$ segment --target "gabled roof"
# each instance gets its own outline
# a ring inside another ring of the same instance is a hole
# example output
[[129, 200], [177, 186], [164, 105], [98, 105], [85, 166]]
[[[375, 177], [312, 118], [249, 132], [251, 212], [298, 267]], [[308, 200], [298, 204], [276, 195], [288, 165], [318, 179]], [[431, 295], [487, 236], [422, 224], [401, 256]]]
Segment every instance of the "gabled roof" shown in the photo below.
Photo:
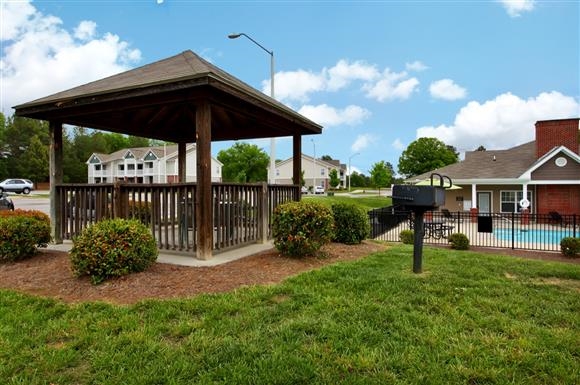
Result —
[[261, 138], [299, 135], [320, 134], [322, 127], [210, 63], [189, 50], [166, 59], [16, 106], [15, 115], [67, 124], [175, 142], [195, 142], [196, 112], [198, 106], [209, 102], [211, 110], [211, 141]]
[[536, 142], [532, 141], [506, 150], [478, 151], [465, 152], [465, 160], [423, 174], [406, 179], [406, 181], [412, 183], [429, 178], [433, 172], [448, 176], [453, 180], [454, 184], [469, 183], [517, 183], [529, 179], [529, 175], [544, 163], [563, 151], [573, 159], [580, 163], [580, 156], [564, 146], [556, 147], [539, 159], [536, 159]]
[[153, 152], [158, 158], [164, 157], [164, 154], [169, 154], [177, 151], [177, 145], [168, 145], [166, 146], [138, 147], [134, 148], [129, 148], [121, 149], [110, 154], [96, 153], [92, 154], [89, 158], [89, 162], [93, 156], [97, 156], [101, 161], [101, 163], [108, 163], [117, 160], [123, 160], [129, 150], [135, 156], [135, 160], [142, 160], [149, 152]]
[[[329, 168], [341, 168], [341, 164], [340, 163], [336, 164], [317, 158], [316, 160], [316, 164], [319, 165]], [[306, 154], [302, 153], [302, 164], [304, 164], [304, 161], [311, 162], [309, 163], [314, 163], [315, 161], [314, 157], [310, 156]], [[285, 165], [289, 163], [291, 164], [293, 162], [293, 158], [291, 157], [287, 159], [276, 163], [276, 167], [280, 166]]]

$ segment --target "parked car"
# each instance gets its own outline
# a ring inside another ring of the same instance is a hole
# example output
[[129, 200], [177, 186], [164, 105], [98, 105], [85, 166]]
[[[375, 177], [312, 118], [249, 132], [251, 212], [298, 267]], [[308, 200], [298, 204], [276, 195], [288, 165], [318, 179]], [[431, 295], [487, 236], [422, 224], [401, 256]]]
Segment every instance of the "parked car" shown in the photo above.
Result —
[[303, 194], [307, 194], [308, 192], [308, 188], [306, 186], [302, 186], [301, 189], [301, 193]]
[[30, 180], [26, 179], [6, 179], [0, 183], [0, 193], [7, 192], [14, 192], [20, 194], [20, 193], [29, 194], [33, 189], [33, 184]]
[[12, 200], [8, 197], [6, 193], [1, 193], [0, 196], [0, 210], [14, 210], [14, 205]]
[[314, 193], [317, 194], [324, 194], [325, 192], [325, 190], [323, 186], [315, 186], [314, 189]]

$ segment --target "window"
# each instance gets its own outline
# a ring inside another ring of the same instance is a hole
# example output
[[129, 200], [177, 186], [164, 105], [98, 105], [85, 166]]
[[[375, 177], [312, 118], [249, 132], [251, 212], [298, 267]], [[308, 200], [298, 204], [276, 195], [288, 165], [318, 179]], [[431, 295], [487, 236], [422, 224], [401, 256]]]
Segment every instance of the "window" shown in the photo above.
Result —
[[102, 170], [106, 170], [107, 169], [105, 164], [102, 165]]
[[[519, 204], [523, 197], [523, 191], [501, 191], [501, 200], [500, 204], [502, 213], [507, 213], [518, 212], [522, 210]], [[527, 195], [527, 199], [530, 203], [530, 212], [533, 206], [532, 201], [532, 192], [528, 190]]]
[[325, 169], [323, 168], [321, 168], [321, 176], [324, 176], [325, 174]]
[[118, 167], [118, 168], [120, 171], [124, 171], [124, 164], [120, 164]]
[[96, 170], [94, 171], [99, 171], [101, 170], [101, 166], [100, 164], [96, 164], [94, 168]]
[[137, 164], [137, 169], [139, 170], [143, 170], [143, 164]]
[[146, 167], [147, 168], [152, 169], [153, 167], [153, 162], [147, 162], [145, 163]]
[[135, 164], [130, 164], [126, 165], [129, 167], [126, 169], [131, 170], [135, 170]]

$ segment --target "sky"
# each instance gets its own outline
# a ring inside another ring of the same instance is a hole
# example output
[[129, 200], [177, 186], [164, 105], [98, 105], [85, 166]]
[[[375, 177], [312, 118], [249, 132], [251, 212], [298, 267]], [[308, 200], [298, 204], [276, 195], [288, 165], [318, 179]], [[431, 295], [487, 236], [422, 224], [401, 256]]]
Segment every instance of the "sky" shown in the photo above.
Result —
[[[270, 92], [270, 55], [247, 38], [229, 39], [228, 34], [245, 33], [274, 55], [275, 98], [324, 127], [321, 135], [303, 137], [303, 153], [319, 158], [326, 154], [367, 175], [375, 162], [389, 161], [396, 170], [402, 151], [418, 137], [435, 137], [463, 153], [484, 145], [488, 150], [509, 148], [533, 140], [535, 121], [580, 117], [580, 0], [453, 1], [364, 1], [300, 1], [90, 0], [0, 0], [1, 41], [0, 107], [3, 114], [12, 115], [14, 106], [190, 50], [269, 96]], [[293, 154], [290, 137], [276, 140], [276, 159], [286, 159]], [[232, 145], [232, 141], [212, 144], [212, 155]], [[270, 154], [270, 140], [252, 141]]]

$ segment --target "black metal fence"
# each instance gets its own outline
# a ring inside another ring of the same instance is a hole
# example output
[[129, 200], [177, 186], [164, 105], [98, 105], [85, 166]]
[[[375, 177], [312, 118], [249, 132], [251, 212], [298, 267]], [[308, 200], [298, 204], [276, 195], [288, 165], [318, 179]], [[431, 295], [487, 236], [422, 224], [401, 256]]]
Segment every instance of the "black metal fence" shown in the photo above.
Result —
[[[560, 251], [560, 240], [565, 237], [573, 237], [580, 238], [580, 216], [574, 214], [570, 215], [553, 212], [546, 214], [512, 213], [489, 213], [474, 215], [468, 212], [452, 212], [444, 211], [429, 211], [425, 213], [425, 227], [423, 236], [425, 244], [448, 244], [448, 236], [453, 233], [463, 233], [468, 237], [472, 246], [549, 251]], [[412, 230], [412, 212], [398, 210], [394, 207], [387, 207], [379, 209], [371, 210], [368, 215], [371, 226], [371, 237], [375, 239], [393, 242], [398, 242], [401, 231], [406, 230]]]

